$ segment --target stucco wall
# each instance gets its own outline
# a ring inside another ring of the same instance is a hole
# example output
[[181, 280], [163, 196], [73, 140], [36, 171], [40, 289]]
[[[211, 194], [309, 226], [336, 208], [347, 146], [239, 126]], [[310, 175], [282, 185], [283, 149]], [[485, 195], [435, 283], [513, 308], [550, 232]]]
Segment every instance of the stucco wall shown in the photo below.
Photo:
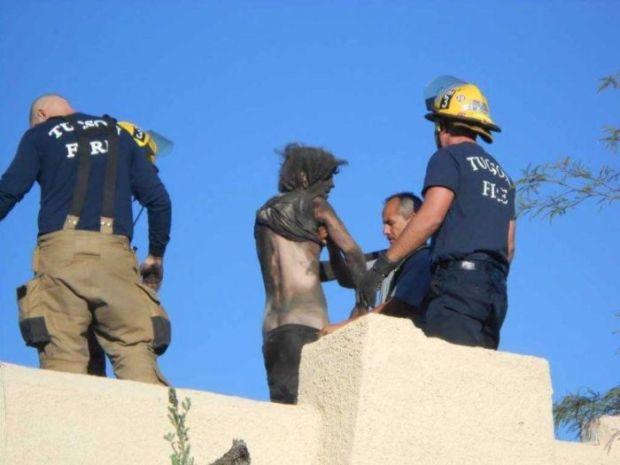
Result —
[[[287, 406], [179, 389], [178, 398], [191, 397], [192, 403], [189, 421], [192, 450], [199, 464], [208, 464], [229, 448], [234, 437], [246, 440], [254, 465], [410, 465], [620, 465], [620, 444], [608, 452], [601, 443], [620, 427], [620, 418], [603, 419], [598, 433], [599, 443], [579, 444], [554, 441], [551, 414], [551, 387], [547, 362], [537, 358], [452, 345], [436, 339], [428, 339], [408, 322], [372, 314], [303, 349], [299, 406]], [[31, 369], [0, 363], [0, 465], [160, 465], [169, 464], [170, 447], [162, 436], [173, 429], [167, 418], [167, 389], [144, 384]]]
[[577, 443], [560, 441], [556, 441], [555, 446], [555, 465], [620, 465], [620, 454], [617, 447], [609, 451], [602, 447], [589, 443]]
[[[35, 370], [1, 363], [0, 368], [0, 465], [169, 465], [170, 446], [162, 437], [173, 428], [167, 419], [168, 389], [139, 383]], [[285, 406], [195, 391], [179, 389], [177, 393], [180, 399], [190, 396], [192, 405], [188, 419], [193, 454], [201, 465], [210, 463], [230, 448], [233, 438], [245, 439], [251, 454], [252, 463], [257, 465], [290, 464], [310, 465], [315, 464], [319, 418], [313, 408]]]
[[620, 416], [613, 417], [611, 416], [603, 416], [591, 425], [590, 432], [590, 442], [594, 445], [599, 445], [609, 449], [615, 447], [620, 450]]
[[[553, 463], [553, 427], [551, 419], [551, 390], [548, 366], [545, 360], [474, 348], [456, 346], [437, 339], [429, 339], [411, 324], [393, 318], [372, 315], [304, 349], [301, 373], [301, 403], [318, 406], [325, 417], [320, 464], [442, 464], [545, 465]], [[343, 408], [348, 415], [343, 434]]]

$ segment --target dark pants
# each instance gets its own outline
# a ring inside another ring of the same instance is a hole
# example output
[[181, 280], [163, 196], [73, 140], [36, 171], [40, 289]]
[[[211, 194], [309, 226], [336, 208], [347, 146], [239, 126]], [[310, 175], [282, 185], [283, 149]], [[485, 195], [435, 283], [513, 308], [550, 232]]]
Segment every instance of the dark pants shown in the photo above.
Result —
[[426, 332], [428, 336], [437, 337], [456, 344], [497, 349], [500, 338], [500, 330], [506, 315], [507, 307], [506, 280], [507, 273], [504, 267], [482, 262], [476, 262], [477, 269], [471, 270], [458, 267], [459, 262], [449, 262], [443, 266], [435, 266], [431, 287], [430, 301], [427, 312], [427, 323]]
[[420, 309], [412, 307], [407, 304], [403, 302], [402, 306], [406, 306], [409, 308], [399, 308], [395, 310], [388, 309], [382, 312], [383, 315], [400, 318], [410, 319], [415, 326], [425, 332], [426, 328], [426, 310], [427, 304], [426, 299], [422, 304]]
[[304, 325], [288, 324], [279, 327], [267, 333], [264, 338], [262, 349], [266, 368], [271, 401], [280, 403], [293, 404], [297, 402], [299, 378], [299, 369], [302, 348], [305, 344], [317, 341], [319, 330]]

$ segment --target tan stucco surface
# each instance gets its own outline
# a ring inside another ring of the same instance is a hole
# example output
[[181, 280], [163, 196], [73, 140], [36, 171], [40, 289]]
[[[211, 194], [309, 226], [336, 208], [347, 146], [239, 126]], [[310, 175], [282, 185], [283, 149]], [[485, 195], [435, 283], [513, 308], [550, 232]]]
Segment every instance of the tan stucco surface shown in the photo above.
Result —
[[[609, 452], [598, 442], [579, 444], [554, 441], [551, 411], [551, 386], [547, 361], [538, 358], [457, 346], [435, 339], [428, 339], [408, 322], [372, 314], [304, 348], [300, 373], [300, 405], [286, 406], [181, 389], [177, 390], [180, 399], [190, 396], [192, 403], [189, 422], [193, 454], [201, 465], [209, 463], [229, 449], [233, 438], [245, 439], [254, 465], [368, 465], [372, 464], [459, 465], [620, 465], [620, 444]], [[162, 437], [173, 428], [166, 417], [168, 389], [137, 383], [29, 369], [0, 362], [0, 465], [111, 465], [169, 465], [170, 446]], [[607, 438], [620, 426], [620, 418], [605, 418], [596, 437]]]
[[590, 430], [590, 442], [594, 444], [609, 448], [615, 447], [620, 450], [620, 416], [604, 416], [595, 421]]
[[[548, 366], [544, 360], [475, 348], [456, 346], [437, 339], [428, 339], [412, 325], [392, 318], [372, 315], [304, 349], [301, 373], [301, 402], [319, 406], [326, 417], [327, 428], [320, 464], [344, 463], [367, 464], [385, 463], [384, 457], [392, 457], [392, 464], [497, 464], [544, 465], [552, 463], [553, 426], [551, 419], [551, 391]], [[344, 405], [347, 413], [346, 424], [349, 436], [337, 436], [332, 430], [345, 421], [340, 411]]]
[[618, 447], [609, 451], [604, 448], [593, 444], [587, 443], [586, 444], [560, 441], [556, 441], [555, 448], [555, 463], [558, 465], [620, 465], [620, 455]]
[[[2, 363], [0, 367], [0, 464], [5, 465], [169, 465], [170, 446], [162, 437], [173, 428], [167, 419], [168, 389], [140, 383], [34, 370]], [[314, 464], [317, 445], [318, 418], [313, 408], [276, 405], [202, 392], [178, 389], [177, 394], [180, 399], [190, 396], [192, 404], [188, 422], [193, 453], [201, 465], [210, 463], [230, 448], [233, 438], [244, 438], [250, 450], [253, 464]]]

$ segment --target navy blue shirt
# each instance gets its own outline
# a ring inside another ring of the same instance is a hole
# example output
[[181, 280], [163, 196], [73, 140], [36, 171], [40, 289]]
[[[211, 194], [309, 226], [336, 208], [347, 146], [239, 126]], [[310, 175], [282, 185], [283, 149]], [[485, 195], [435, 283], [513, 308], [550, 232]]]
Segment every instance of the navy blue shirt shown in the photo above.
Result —
[[432, 238], [433, 261], [473, 258], [479, 256], [489, 256], [507, 265], [508, 230], [510, 220], [515, 218], [515, 188], [513, 182], [497, 161], [480, 146], [474, 143], [461, 143], [441, 148], [433, 155], [428, 163], [423, 193], [433, 186], [440, 186], [450, 189], [455, 196], [443, 222]]
[[425, 247], [418, 250], [408, 257], [402, 265], [397, 269], [394, 281], [396, 285], [392, 296], [420, 310], [424, 300], [430, 288], [431, 280], [431, 253], [429, 247]]
[[[55, 117], [28, 130], [22, 138], [15, 158], [0, 180], [0, 220], [4, 218], [14, 206], [31, 188], [36, 179], [41, 189], [40, 209], [38, 219], [39, 235], [61, 230], [70, 208], [77, 177], [77, 147], [75, 131], [63, 118]], [[147, 158], [146, 149], [140, 147], [128, 132], [117, 126], [119, 135], [118, 156], [118, 169], [116, 186], [114, 234], [125, 235], [131, 240], [133, 234], [132, 195], [148, 209], [149, 237], [149, 254], [162, 257], [168, 242], [171, 222], [171, 203], [167, 192], [157, 174], [157, 169]], [[92, 145], [89, 181], [86, 197], [77, 229], [99, 231], [107, 153], [103, 140], [99, 146]], [[103, 118], [77, 113], [78, 121], [91, 121], [95, 124], [105, 124]]]

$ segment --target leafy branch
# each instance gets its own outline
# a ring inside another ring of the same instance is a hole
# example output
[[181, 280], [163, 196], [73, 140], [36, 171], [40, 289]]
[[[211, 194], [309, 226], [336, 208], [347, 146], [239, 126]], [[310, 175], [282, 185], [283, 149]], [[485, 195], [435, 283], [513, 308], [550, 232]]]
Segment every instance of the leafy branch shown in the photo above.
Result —
[[[518, 208], [520, 214], [533, 217], [545, 217], [551, 220], [566, 213], [586, 200], [594, 200], [601, 208], [620, 200], [620, 171], [606, 164], [597, 170], [590, 169], [583, 162], [567, 157], [561, 160], [534, 166], [530, 165], [522, 171], [523, 177], [516, 182], [518, 194]], [[620, 415], [620, 385], [602, 394], [589, 389], [565, 396], [553, 406], [554, 421], [556, 429], [563, 426], [584, 440], [588, 439], [598, 419], [605, 415]], [[617, 153], [620, 143], [620, 127], [605, 127], [602, 140], [612, 152]], [[599, 92], [609, 89], [620, 89], [620, 72], [600, 79], [598, 88]], [[615, 431], [605, 448], [610, 449], [614, 442], [620, 441], [620, 431]]]
[[[601, 139], [612, 152], [617, 153], [620, 142], [620, 128], [608, 126], [609, 127], [604, 128], [605, 137]], [[600, 92], [609, 89], [620, 89], [620, 72], [613, 75], [607, 76], [600, 79], [598, 90]]]
[[[583, 162], [567, 157], [558, 161], [536, 165], [528, 165], [522, 172], [522, 177], [516, 182], [518, 195], [518, 214], [533, 217], [541, 216], [551, 220], [566, 213], [583, 202], [589, 200], [595, 200], [601, 207], [609, 205], [620, 199], [620, 171], [610, 165], [603, 165], [599, 170], [593, 170], [587, 167]], [[603, 136], [601, 140], [611, 152], [617, 153], [620, 146], [620, 128], [609, 126], [603, 129]], [[600, 79], [598, 88], [599, 92], [609, 89], [620, 89], [620, 72]]]
[[517, 181], [517, 190], [519, 195], [518, 206], [520, 214], [527, 215], [534, 217], [540, 216], [552, 219], [557, 216], [561, 216], [584, 201], [592, 199], [602, 206], [610, 204], [620, 199], [620, 171], [608, 165], [604, 165], [597, 171], [592, 170], [579, 161], [566, 156], [563, 160], [534, 166], [529, 165], [524, 169], [522, 178]]
[[620, 128], [619, 128], [609, 126], [604, 129], [604, 134], [606, 134], [601, 140], [604, 142], [608, 149], [617, 154], [620, 141]]
[[607, 415], [620, 415], [620, 386], [611, 389], [606, 393], [602, 394], [588, 389], [584, 392], [566, 395], [558, 402], [554, 404], [553, 411], [555, 427], [566, 426], [569, 431], [574, 433], [583, 440], [590, 440], [590, 427], [599, 417]]
[[620, 440], [620, 429], [615, 428], [613, 429], [614, 433], [611, 436], [608, 441], [605, 445], [605, 448], [609, 454], [613, 446], [614, 442], [619, 442]]
[[607, 76], [600, 79], [598, 90], [598, 92], [604, 91], [609, 88], [613, 88], [616, 89], [620, 88], [620, 72], [613, 75]]
[[191, 407], [191, 400], [187, 398], [179, 405], [178, 399], [174, 388], [169, 388], [169, 395], [168, 418], [176, 430], [163, 436], [171, 445], [173, 452], [170, 456], [172, 465], [195, 465], [194, 459], [191, 455], [191, 446], [189, 443], [189, 427], [186, 426], [186, 421], [187, 415]]

